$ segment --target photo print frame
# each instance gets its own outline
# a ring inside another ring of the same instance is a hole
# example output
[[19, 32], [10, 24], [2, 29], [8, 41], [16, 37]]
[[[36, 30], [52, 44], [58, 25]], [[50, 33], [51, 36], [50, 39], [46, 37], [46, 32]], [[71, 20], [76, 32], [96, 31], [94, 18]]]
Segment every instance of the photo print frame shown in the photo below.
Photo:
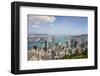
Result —
[[89, 6], [73, 5], [57, 4], [41, 3], [21, 2], [12, 2], [11, 5], [11, 73], [16, 74], [36, 73], [50, 72], [69, 71], [78, 70], [82, 70], [97, 69], [97, 7], [95, 6]]

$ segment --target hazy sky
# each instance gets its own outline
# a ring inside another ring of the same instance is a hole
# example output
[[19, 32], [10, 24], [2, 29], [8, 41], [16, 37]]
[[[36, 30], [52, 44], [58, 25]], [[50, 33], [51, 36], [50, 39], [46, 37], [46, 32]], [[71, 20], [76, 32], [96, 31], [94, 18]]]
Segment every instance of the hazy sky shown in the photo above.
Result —
[[54, 34], [59, 35], [76, 35], [83, 34], [87, 34], [88, 30], [88, 18], [86, 17], [70, 16], [45, 16], [39, 15], [41, 16], [37, 15], [34, 15], [30, 14], [27, 16], [28, 26], [28, 34], [52, 34], [56, 35]]

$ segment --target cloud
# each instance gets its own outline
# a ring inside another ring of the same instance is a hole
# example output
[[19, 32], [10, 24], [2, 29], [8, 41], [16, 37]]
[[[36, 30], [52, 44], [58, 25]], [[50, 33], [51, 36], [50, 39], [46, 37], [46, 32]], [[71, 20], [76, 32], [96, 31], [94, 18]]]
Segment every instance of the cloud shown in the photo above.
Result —
[[52, 24], [55, 20], [56, 18], [53, 16], [38, 16], [32, 15], [28, 15], [28, 21], [29, 25], [33, 25], [31, 26], [35, 25], [39, 25], [49, 23], [47, 24]]

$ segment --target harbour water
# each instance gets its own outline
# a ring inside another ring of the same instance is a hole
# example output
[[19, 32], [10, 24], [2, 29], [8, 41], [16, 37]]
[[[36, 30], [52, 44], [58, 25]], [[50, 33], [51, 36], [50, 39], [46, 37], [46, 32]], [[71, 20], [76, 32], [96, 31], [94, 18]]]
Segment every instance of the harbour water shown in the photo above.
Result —
[[[55, 36], [54, 37], [54, 45], [56, 43], [65, 44], [65, 41], [70, 37], [68, 37], [64, 35], [58, 36], [59, 35]], [[33, 45], [35, 44], [39, 47], [43, 47], [43, 42], [39, 42], [31, 41], [33, 42], [29, 42], [28, 45], [28, 50], [32, 49]]]
[[[52, 46], [56, 44], [57, 43], [58, 44], [62, 44], [60, 45], [66, 44], [66, 41], [72, 39], [76, 39], [74, 40], [79, 39], [81, 39], [85, 41], [86, 43], [87, 39], [87, 34], [83, 34], [83, 35], [70, 36], [62, 35], [53, 35], [52, 38], [53, 36], [53, 39], [51, 38], [53, 41], [48, 43], [50, 47], [51, 46]], [[33, 40], [29, 41], [31, 42], [28, 41], [28, 50], [32, 49], [34, 44], [38, 47], [40, 48], [44, 46], [43, 43], [45, 42], [45, 38], [43, 37], [42, 40], [37, 41]], [[50, 38], [51, 36], [51, 35], [43, 35]], [[42, 35], [39, 37], [44, 36]], [[38, 39], [36, 38], [35, 38], [36, 40]], [[33, 38], [32, 37], [32, 39], [33, 39]]]

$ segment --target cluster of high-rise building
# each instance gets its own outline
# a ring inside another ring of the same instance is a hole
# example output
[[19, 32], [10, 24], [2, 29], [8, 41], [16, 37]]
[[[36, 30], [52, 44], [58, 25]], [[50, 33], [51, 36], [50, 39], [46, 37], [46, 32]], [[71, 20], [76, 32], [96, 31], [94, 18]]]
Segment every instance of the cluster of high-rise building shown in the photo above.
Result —
[[[37, 38], [32, 37], [31, 38], [37, 39], [41, 40], [41, 38], [44, 38], [44, 46], [41, 48], [39, 48], [35, 45], [33, 45], [33, 48], [29, 50], [28, 51], [28, 60], [52, 60], [61, 59], [66, 55], [79, 54], [87, 49], [87, 40], [79, 38], [66, 40], [65, 43], [66, 44], [61, 44], [60, 42], [54, 43], [54, 44], [51, 48], [51, 45], [49, 48], [49, 41], [48, 43], [49, 37], [45, 36], [40, 37], [40, 34], [38, 37], [39, 37], [38, 39], [37, 36], [34, 36]], [[50, 38], [52, 40], [49, 40], [53, 42], [52, 38], [53, 39], [52, 35]]]

